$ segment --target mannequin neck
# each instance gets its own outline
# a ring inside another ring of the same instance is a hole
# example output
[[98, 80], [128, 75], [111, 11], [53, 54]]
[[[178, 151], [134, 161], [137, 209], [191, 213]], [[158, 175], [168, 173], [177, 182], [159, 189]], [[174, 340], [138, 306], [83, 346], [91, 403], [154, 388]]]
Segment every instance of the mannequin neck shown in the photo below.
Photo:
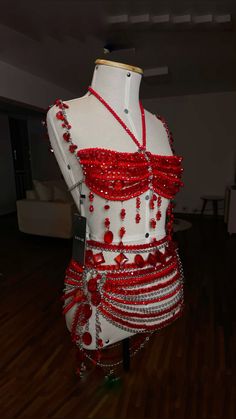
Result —
[[139, 100], [139, 90], [141, 79], [141, 74], [121, 68], [100, 64], [95, 66], [91, 86], [121, 117], [124, 115], [124, 109], [128, 109], [133, 115], [140, 115]]

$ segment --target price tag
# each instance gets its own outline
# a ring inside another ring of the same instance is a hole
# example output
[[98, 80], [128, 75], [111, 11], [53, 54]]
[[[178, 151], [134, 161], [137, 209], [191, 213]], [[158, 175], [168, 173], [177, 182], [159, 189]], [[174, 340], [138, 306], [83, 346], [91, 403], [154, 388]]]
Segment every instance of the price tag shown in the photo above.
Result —
[[73, 233], [74, 231], [73, 242], [72, 255], [73, 259], [77, 261], [79, 264], [84, 265], [85, 261], [86, 236], [86, 226], [87, 218], [77, 213], [74, 213], [73, 224]]

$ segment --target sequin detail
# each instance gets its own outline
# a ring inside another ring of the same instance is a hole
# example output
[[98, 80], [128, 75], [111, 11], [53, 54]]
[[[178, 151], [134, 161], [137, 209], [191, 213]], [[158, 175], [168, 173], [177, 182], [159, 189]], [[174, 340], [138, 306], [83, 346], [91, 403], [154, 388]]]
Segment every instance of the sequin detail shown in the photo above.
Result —
[[[148, 151], [146, 153], [150, 160], [150, 164], [146, 159], [144, 153], [138, 151], [133, 153], [125, 152], [121, 152], [100, 148], [79, 149], [76, 154], [79, 159], [82, 166], [86, 184], [90, 190], [104, 198], [112, 200], [127, 200], [140, 195], [149, 189], [149, 172], [148, 168], [152, 166], [153, 180], [152, 178], [153, 190], [158, 194], [169, 199], [173, 198], [183, 184], [180, 178], [183, 170], [181, 166], [182, 156], [167, 156], [155, 155]], [[123, 188], [114, 188], [117, 181], [123, 181]]]

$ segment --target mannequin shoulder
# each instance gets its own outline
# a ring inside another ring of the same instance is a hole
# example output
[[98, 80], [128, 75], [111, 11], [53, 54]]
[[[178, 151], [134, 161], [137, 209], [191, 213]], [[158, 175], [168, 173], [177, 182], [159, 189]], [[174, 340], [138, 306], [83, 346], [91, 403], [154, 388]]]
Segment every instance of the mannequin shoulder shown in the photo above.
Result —
[[69, 99], [71, 100], [65, 100], [61, 98], [55, 100], [54, 104], [51, 105], [48, 110], [46, 114], [46, 122], [54, 126], [54, 122], [57, 118], [57, 114], [60, 110], [59, 101], [62, 101], [63, 104], [67, 105], [66, 112], [68, 108], [72, 110], [77, 109], [83, 110], [83, 108], [87, 108], [87, 102], [88, 94], [86, 93], [85, 95], [79, 98]]
[[166, 118], [162, 115], [157, 114], [159, 113], [153, 113], [145, 109], [145, 112], [146, 124], [153, 128], [158, 130], [160, 132], [167, 133], [168, 124]]

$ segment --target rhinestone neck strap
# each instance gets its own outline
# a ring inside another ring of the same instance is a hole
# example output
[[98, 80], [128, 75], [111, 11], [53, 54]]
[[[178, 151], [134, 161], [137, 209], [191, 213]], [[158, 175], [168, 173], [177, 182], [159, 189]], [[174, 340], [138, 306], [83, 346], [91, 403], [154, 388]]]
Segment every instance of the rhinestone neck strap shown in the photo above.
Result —
[[140, 110], [141, 114], [142, 128], [142, 144], [139, 142], [132, 132], [127, 126], [124, 122], [112, 108], [94, 89], [90, 86], [89, 85], [88, 90], [110, 111], [115, 118], [121, 125], [129, 135], [137, 146], [138, 146], [139, 151], [145, 150], [146, 148], [146, 126], [144, 109], [142, 105], [141, 101], [139, 101]]

